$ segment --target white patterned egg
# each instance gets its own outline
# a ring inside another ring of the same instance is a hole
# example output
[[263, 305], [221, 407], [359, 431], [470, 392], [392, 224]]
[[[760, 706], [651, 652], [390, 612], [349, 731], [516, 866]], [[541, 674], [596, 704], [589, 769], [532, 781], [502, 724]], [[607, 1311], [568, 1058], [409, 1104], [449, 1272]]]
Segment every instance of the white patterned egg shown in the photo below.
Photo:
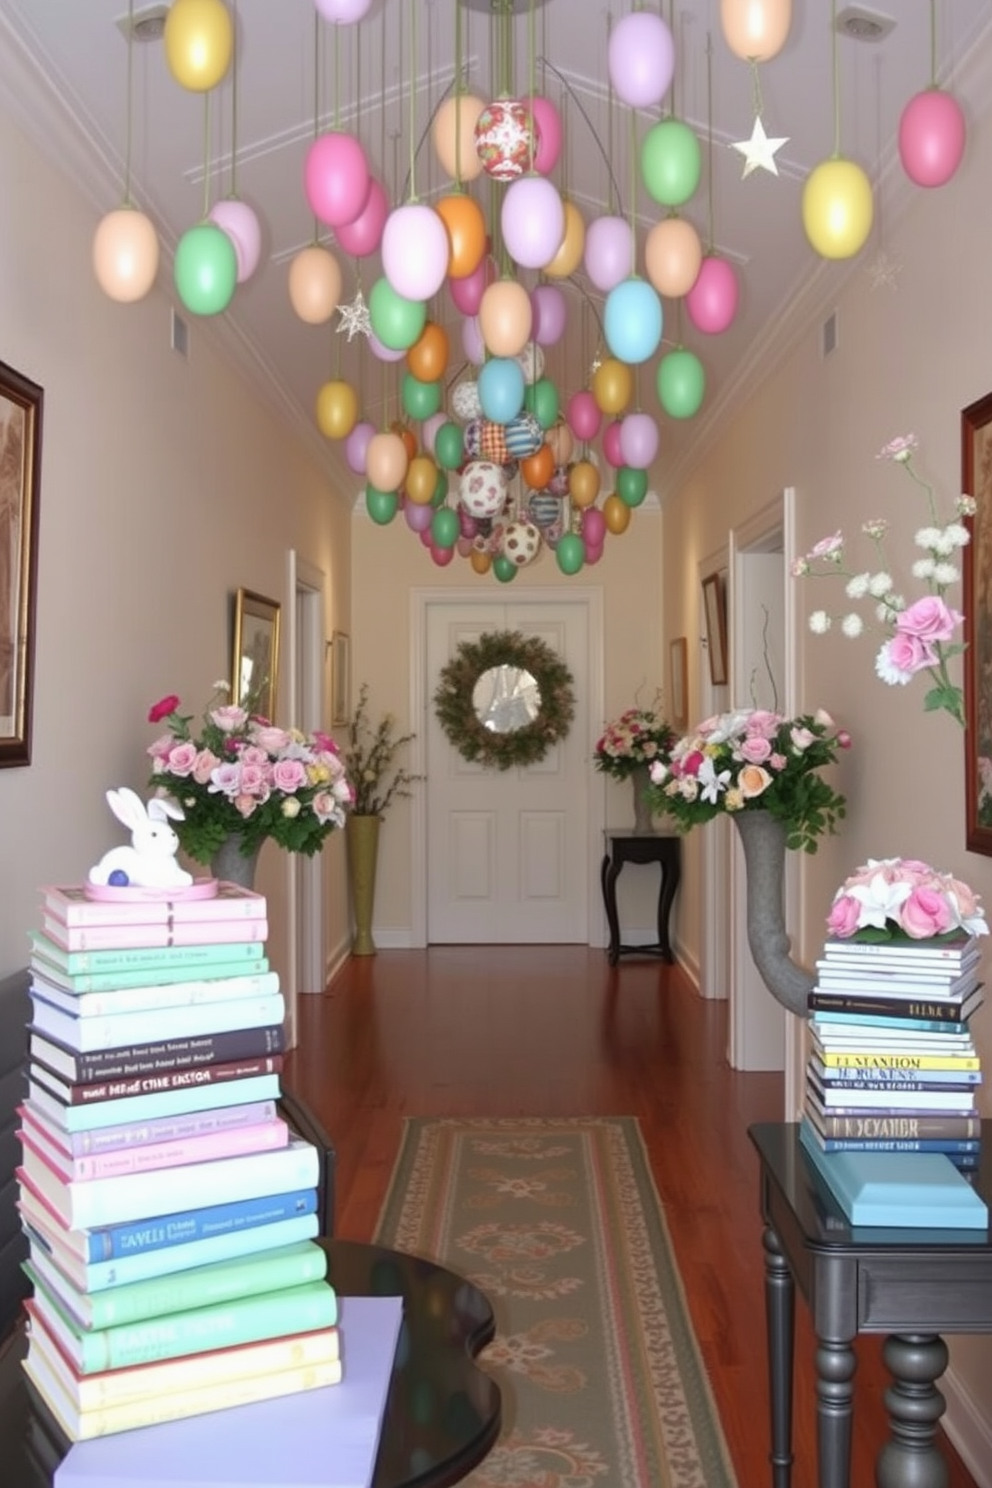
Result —
[[502, 554], [517, 566], [522, 567], [536, 559], [541, 543], [541, 536], [539, 530], [533, 523], [526, 521], [515, 521], [506, 525], [503, 531]]
[[467, 422], [480, 416], [482, 411], [477, 382], [473, 380], [467, 380], [457, 384], [452, 391], [451, 398], [451, 408], [456, 417], [463, 422]]
[[545, 358], [543, 349], [538, 343], [530, 342], [515, 358], [524, 374], [525, 383], [529, 385], [539, 380], [543, 374], [545, 363]]
[[562, 497], [568, 494], [568, 482], [569, 472], [567, 466], [557, 466], [554, 470], [547, 489], [556, 497]]
[[459, 498], [464, 508], [474, 517], [492, 517], [501, 510], [505, 500], [505, 480], [501, 467], [491, 461], [477, 460], [469, 463], [461, 474]]
[[466, 425], [463, 437], [463, 453], [468, 460], [477, 459], [482, 455], [481, 438], [483, 419], [477, 418], [472, 420]]
[[482, 110], [475, 125], [474, 138], [477, 153], [487, 174], [496, 180], [509, 181], [521, 176], [528, 167], [535, 152], [536, 144], [530, 112], [521, 101], [506, 98], [495, 100]]

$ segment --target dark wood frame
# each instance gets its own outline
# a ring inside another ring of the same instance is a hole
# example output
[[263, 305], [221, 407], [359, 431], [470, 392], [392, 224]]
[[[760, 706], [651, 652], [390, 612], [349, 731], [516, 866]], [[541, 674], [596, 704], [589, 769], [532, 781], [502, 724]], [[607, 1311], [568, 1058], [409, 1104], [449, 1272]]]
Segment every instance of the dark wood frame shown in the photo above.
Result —
[[232, 669], [232, 703], [244, 703], [248, 692], [242, 692], [242, 663], [250, 649], [249, 634], [266, 637], [268, 643], [270, 664], [268, 675], [261, 692], [253, 682], [251, 690], [251, 698], [254, 711], [274, 722], [276, 714], [279, 657], [280, 607], [278, 602], [245, 588], [238, 588], [235, 603]]
[[728, 681], [726, 599], [723, 579], [719, 573], [713, 573], [705, 578], [702, 583], [704, 603], [705, 639], [709, 660], [711, 683], [715, 686], [725, 685]]
[[[966, 521], [972, 540], [964, 549], [962, 562], [965, 654], [964, 658], [966, 843], [968, 850], [992, 856], [992, 392], [961, 411], [961, 490], [975, 498], [977, 513]], [[989, 762], [985, 770], [988, 802], [982, 802], [983, 759]]]
[[0, 768], [30, 765], [35, 655], [43, 388], [0, 361]]
[[688, 725], [688, 650], [686, 637], [678, 637], [670, 642], [671, 698], [671, 713], [670, 722], [676, 730], [684, 732]]

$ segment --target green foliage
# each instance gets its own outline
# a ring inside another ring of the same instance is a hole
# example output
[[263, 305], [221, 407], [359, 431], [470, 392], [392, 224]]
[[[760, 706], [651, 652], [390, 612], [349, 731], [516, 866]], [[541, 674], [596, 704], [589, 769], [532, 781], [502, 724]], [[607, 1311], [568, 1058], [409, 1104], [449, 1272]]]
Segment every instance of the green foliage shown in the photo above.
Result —
[[[554, 651], [538, 638], [525, 638], [521, 633], [502, 631], [485, 634], [476, 642], [463, 642], [452, 660], [443, 669], [434, 697], [435, 713], [449, 741], [465, 759], [500, 770], [531, 765], [542, 759], [550, 746], [566, 736], [575, 713], [571, 673]], [[529, 672], [537, 683], [540, 701], [539, 712], [531, 723], [511, 731], [497, 732], [485, 727], [474, 713], [473, 694], [477, 681], [489, 669], [505, 665]]]
[[415, 738], [414, 732], [392, 737], [397, 722], [391, 714], [385, 714], [374, 728], [368, 717], [368, 683], [362, 683], [357, 708], [348, 728], [348, 742], [343, 754], [347, 772], [355, 793], [353, 814], [383, 816], [393, 799], [408, 797], [412, 794], [411, 784], [423, 778], [393, 764], [399, 750]]

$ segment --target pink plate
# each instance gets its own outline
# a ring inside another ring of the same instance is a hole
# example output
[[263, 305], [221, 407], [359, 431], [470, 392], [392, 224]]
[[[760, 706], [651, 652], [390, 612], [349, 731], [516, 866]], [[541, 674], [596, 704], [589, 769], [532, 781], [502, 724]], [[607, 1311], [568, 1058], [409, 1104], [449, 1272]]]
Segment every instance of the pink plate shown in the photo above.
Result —
[[96, 885], [86, 882], [83, 886], [86, 897], [96, 902], [126, 904], [135, 902], [162, 903], [190, 900], [207, 900], [217, 896], [219, 880], [204, 877], [194, 880], [192, 885], [185, 887], [167, 887], [163, 888], [135, 885]]

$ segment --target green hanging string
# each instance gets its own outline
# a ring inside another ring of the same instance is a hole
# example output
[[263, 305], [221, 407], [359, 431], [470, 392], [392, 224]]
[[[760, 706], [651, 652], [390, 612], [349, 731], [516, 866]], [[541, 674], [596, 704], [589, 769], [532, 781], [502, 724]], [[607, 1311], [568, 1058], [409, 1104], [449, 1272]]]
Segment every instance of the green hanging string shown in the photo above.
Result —
[[531, 0], [528, 16], [528, 78], [530, 98], [529, 169], [533, 174], [535, 167], [536, 139], [536, 128], [534, 120], [534, 100], [536, 92], [536, 10], [534, 0]]
[[630, 212], [629, 216], [631, 237], [631, 263], [630, 272], [631, 278], [636, 276], [637, 248], [636, 220], [637, 162], [636, 109], [630, 109], [630, 146], [629, 150], [630, 188]]
[[464, 72], [462, 63], [463, 51], [463, 0], [456, 0], [455, 29], [455, 148], [456, 167], [455, 184], [458, 192], [463, 191], [463, 183], [461, 171], [461, 138], [462, 110], [461, 105], [464, 83]]
[[237, 39], [238, 29], [238, 11], [237, 0], [235, 0], [232, 52], [232, 120], [231, 155], [231, 181], [230, 194], [232, 198], [237, 198], [237, 136], [238, 114]]
[[[678, 118], [676, 103], [676, 90], [678, 67], [673, 69], [670, 91], [671, 103], [671, 117]], [[673, 38], [675, 34], [674, 19], [674, 0], [669, 0], [667, 25]], [[659, 106], [659, 115], [664, 117], [664, 106], [663, 99]], [[681, 58], [682, 50], [681, 46], [677, 55]]]
[[714, 167], [712, 97], [712, 64], [713, 50], [711, 33], [707, 33], [706, 51], [707, 63], [707, 121], [708, 143], [708, 180], [707, 184], [708, 206], [708, 237], [707, 254], [714, 253]]
[[836, 0], [831, 0], [832, 67], [833, 77], [834, 125], [834, 141], [833, 158], [837, 160], [840, 156], [840, 94], [838, 52], [838, 42], [836, 24]]
[[203, 218], [205, 222], [209, 216], [210, 198], [209, 194], [210, 176], [210, 100], [209, 91], [204, 94], [204, 185]]
[[415, 174], [416, 151], [415, 110], [416, 55], [417, 43], [416, 20], [416, 0], [410, 0], [410, 48], [409, 104], [410, 190], [409, 199], [412, 203], [417, 201]]
[[752, 95], [752, 116], [755, 120], [761, 117], [763, 110], [763, 101], [758, 62], [752, 58], [749, 63], [751, 71]]
[[[607, 90], [608, 124], [608, 159], [612, 160], [614, 156], [614, 116], [615, 104], [612, 79], [609, 79]], [[608, 197], [609, 214], [614, 216], [616, 208], [616, 200], [614, 191], [613, 176], [611, 170]], [[609, 46], [612, 30], [612, 12], [607, 12], [607, 54], [609, 51]]]
[[134, 22], [133, 17], [133, 0], [129, 0], [128, 21], [128, 55], [127, 78], [126, 116], [125, 161], [123, 204], [126, 208], [134, 206], [131, 194], [132, 123], [133, 69]]
[[936, 15], [936, 0], [930, 0], [931, 61], [931, 88], [937, 88], [937, 38]]
[[[314, 62], [313, 84], [314, 114], [313, 137], [317, 139], [319, 132], [319, 108], [320, 74], [319, 62], [320, 52], [320, 26], [319, 13], [315, 8], [314, 19], [314, 46], [313, 50]], [[315, 213], [313, 221], [313, 243], [316, 247], [319, 243], [320, 229], [318, 219]]]

